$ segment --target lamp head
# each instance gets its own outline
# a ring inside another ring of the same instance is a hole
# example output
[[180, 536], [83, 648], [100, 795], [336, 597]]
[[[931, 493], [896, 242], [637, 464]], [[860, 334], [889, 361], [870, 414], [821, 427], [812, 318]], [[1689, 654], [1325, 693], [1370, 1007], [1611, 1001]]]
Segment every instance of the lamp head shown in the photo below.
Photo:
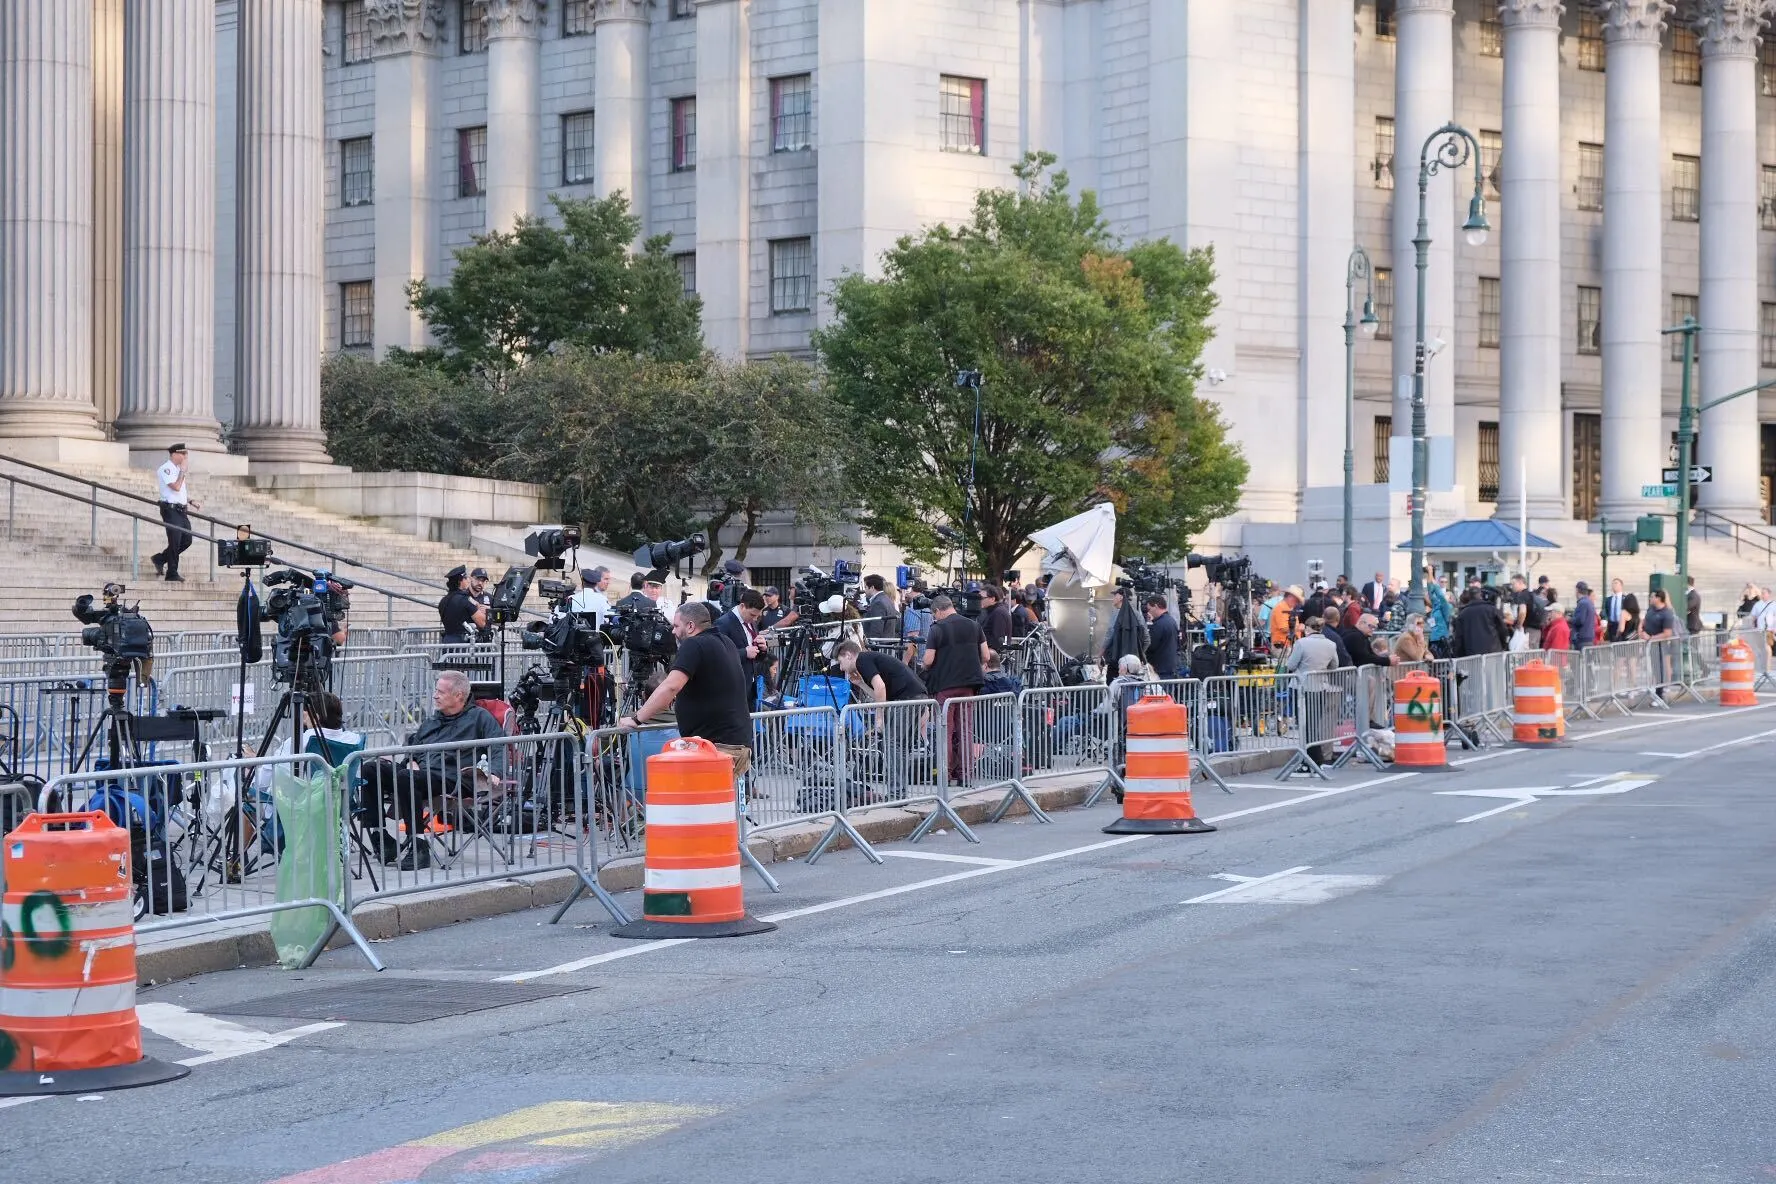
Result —
[[1372, 338], [1377, 334], [1380, 324], [1372, 299], [1366, 299], [1364, 304], [1362, 317], [1359, 323], [1365, 336]]
[[1482, 195], [1476, 191], [1470, 202], [1468, 219], [1462, 226], [1468, 245], [1477, 247], [1483, 245], [1487, 240], [1490, 227], [1485, 212], [1485, 203]]

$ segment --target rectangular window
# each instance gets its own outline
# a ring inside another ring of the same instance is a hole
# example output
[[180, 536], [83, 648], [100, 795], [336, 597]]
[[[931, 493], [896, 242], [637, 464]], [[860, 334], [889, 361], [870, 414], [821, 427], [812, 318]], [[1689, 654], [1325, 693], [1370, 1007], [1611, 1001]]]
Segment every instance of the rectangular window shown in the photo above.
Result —
[[1478, 501], [1497, 503], [1499, 493], [1500, 444], [1499, 435], [1499, 426], [1498, 422], [1482, 421], [1478, 424]]
[[368, 61], [371, 57], [371, 42], [369, 34], [367, 7], [365, 0], [347, 0], [343, 7], [341, 57], [344, 64], [349, 65]]
[[1376, 116], [1374, 128], [1374, 156], [1371, 169], [1375, 187], [1390, 191], [1394, 186], [1395, 122], [1392, 117]]
[[1375, 0], [1374, 9], [1374, 24], [1375, 36], [1379, 38], [1392, 39], [1395, 33], [1395, 18], [1396, 0]]
[[563, 15], [562, 35], [566, 37], [588, 35], [593, 32], [593, 0], [565, 0], [562, 11]]
[[812, 240], [807, 237], [772, 241], [769, 245], [771, 296], [771, 310], [773, 314], [811, 312], [813, 291], [813, 261]]
[[1500, 279], [1496, 277], [1479, 277], [1479, 346], [1486, 348], [1499, 348], [1501, 332], [1501, 296]]
[[369, 205], [373, 199], [373, 140], [369, 137], [363, 137], [340, 141], [341, 175], [341, 204], [346, 207]]
[[1373, 450], [1373, 481], [1377, 484], [1387, 484], [1390, 476], [1390, 445], [1392, 426], [1391, 416], [1376, 416], [1373, 422], [1372, 438]]
[[458, 197], [474, 197], [485, 194], [487, 146], [487, 130], [485, 126], [458, 129]]
[[1602, 19], [1594, 13], [1580, 13], [1577, 58], [1579, 70], [1602, 72], [1606, 69], [1606, 55]]
[[1700, 85], [1702, 80], [1702, 68], [1698, 35], [1694, 31], [1681, 28], [1673, 28], [1671, 58], [1674, 83], [1688, 85]]
[[[1670, 326], [1674, 327], [1682, 324], [1686, 318], [1696, 318], [1699, 310], [1699, 301], [1697, 296], [1692, 294], [1672, 294]], [[1682, 362], [1686, 337], [1681, 334], [1671, 334], [1670, 360]]]
[[1759, 208], [1761, 229], [1776, 230], [1776, 166], [1765, 165], [1761, 167]]
[[1494, 195], [1498, 195], [1502, 173], [1502, 131], [1481, 129], [1478, 134], [1478, 141], [1480, 148], [1482, 170], [1486, 178], [1488, 186]]
[[594, 181], [594, 112], [586, 111], [562, 115], [562, 178], [564, 184], [585, 184]]
[[803, 74], [771, 80], [771, 127], [773, 152], [801, 151], [811, 147], [812, 88], [810, 75]]
[[1374, 273], [1375, 300], [1376, 315], [1379, 322], [1376, 337], [1385, 340], [1392, 339], [1394, 328], [1394, 309], [1395, 305], [1394, 278], [1392, 270], [1387, 268], [1375, 268]]
[[681, 278], [684, 294], [689, 297], [697, 292], [697, 260], [695, 252], [682, 252], [673, 256]]
[[1579, 146], [1578, 165], [1578, 179], [1576, 191], [1578, 209], [1588, 211], [1601, 211], [1603, 207], [1604, 183], [1604, 147], [1600, 144], [1580, 142]]
[[365, 348], [373, 345], [374, 328], [373, 281], [361, 281], [340, 284], [340, 298], [341, 320], [340, 339], [342, 348]]
[[940, 146], [943, 151], [984, 155], [986, 123], [986, 84], [984, 80], [945, 75], [940, 78]]
[[1601, 353], [1601, 309], [1602, 289], [1597, 287], [1582, 286], [1578, 287], [1577, 352], [1582, 355], [1595, 355]]
[[693, 171], [696, 166], [696, 100], [694, 96], [674, 99], [671, 103], [672, 137], [672, 171], [677, 172]]
[[1776, 303], [1761, 303], [1760, 316], [1760, 366], [1767, 369], [1776, 368]]
[[1694, 222], [1699, 221], [1699, 156], [1674, 155], [1673, 159], [1672, 220]]
[[472, 0], [460, 0], [459, 9], [459, 52], [466, 55], [486, 50], [487, 21], [484, 11], [478, 10]]
[[1479, 52], [1481, 56], [1496, 57], [1503, 57], [1503, 27], [1495, 7], [1487, 2], [1483, 7], [1483, 14], [1478, 24], [1479, 38]]
[[671, 0], [669, 14], [671, 19], [682, 19], [694, 17], [696, 0]]

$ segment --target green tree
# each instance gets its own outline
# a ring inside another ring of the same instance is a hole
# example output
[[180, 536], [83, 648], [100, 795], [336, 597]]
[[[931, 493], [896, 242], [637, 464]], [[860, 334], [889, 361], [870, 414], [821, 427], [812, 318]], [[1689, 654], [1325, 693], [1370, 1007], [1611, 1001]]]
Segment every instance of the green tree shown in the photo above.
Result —
[[[964, 528], [969, 555], [994, 574], [1016, 561], [1030, 533], [1104, 498], [1118, 507], [1122, 551], [1175, 560], [1209, 521], [1233, 510], [1248, 469], [1214, 407], [1194, 395], [1214, 300], [1212, 254], [1159, 240], [1124, 247], [1110, 232], [1089, 192], [1074, 201], [1050, 154], [1033, 154], [1013, 169], [1019, 189], [982, 191], [966, 226], [939, 226], [901, 240], [884, 256], [881, 280], [848, 274], [834, 289], [835, 323], [815, 336], [830, 388], [851, 419], [861, 525], [930, 560], [941, 555], [940, 522]], [[962, 370], [980, 370], [978, 450], [973, 447], [977, 392], [955, 386]]]
[[417, 279], [408, 287], [409, 299], [440, 345], [407, 357], [458, 374], [470, 374], [501, 390], [527, 361], [567, 345], [591, 352], [625, 353], [665, 361], [691, 361], [701, 353], [700, 299], [683, 291], [683, 281], [669, 252], [670, 236], [652, 237], [637, 253], [631, 248], [642, 227], [622, 194], [602, 199], [552, 199], [560, 225], [538, 218], [520, 218], [513, 230], [491, 232], [456, 253], [456, 267], [447, 283], [438, 286]]
[[485, 476], [488, 456], [484, 441], [498, 432], [497, 411], [474, 385], [435, 370], [379, 363], [365, 357], [341, 354], [328, 358], [322, 369], [322, 424], [327, 436], [329, 452], [337, 462], [362, 471], [414, 471]]

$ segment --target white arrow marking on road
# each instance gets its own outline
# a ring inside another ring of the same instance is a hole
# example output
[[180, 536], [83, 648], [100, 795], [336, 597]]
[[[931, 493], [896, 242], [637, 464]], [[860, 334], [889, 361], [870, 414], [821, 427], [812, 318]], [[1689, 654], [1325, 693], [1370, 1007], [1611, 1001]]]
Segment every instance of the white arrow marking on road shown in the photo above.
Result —
[[1528, 787], [1482, 790], [1436, 791], [1438, 796], [1464, 796], [1488, 799], [1506, 799], [1506, 804], [1456, 820], [1457, 824], [1475, 821], [1533, 803], [1542, 798], [1559, 797], [1603, 796], [1625, 793], [1654, 783], [1658, 778], [1638, 778], [1626, 773], [1616, 773], [1580, 782], [1569, 788], [1553, 787]]
[[1269, 875], [1245, 880], [1230, 887], [1183, 901], [1181, 904], [1195, 904], [1207, 902], [1232, 894], [1246, 891], [1254, 886], [1267, 883], [1310, 870], [1312, 865], [1302, 865]]
[[215, 1018], [168, 1003], [150, 1002], [137, 1005], [137, 1013], [141, 1025], [161, 1036], [202, 1052], [200, 1056], [182, 1060], [180, 1064], [190, 1066], [211, 1063], [274, 1048], [303, 1036], [345, 1026], [337, 1022], [314, 1023], [276, 1033], [270, 1033], [229, 1021]]

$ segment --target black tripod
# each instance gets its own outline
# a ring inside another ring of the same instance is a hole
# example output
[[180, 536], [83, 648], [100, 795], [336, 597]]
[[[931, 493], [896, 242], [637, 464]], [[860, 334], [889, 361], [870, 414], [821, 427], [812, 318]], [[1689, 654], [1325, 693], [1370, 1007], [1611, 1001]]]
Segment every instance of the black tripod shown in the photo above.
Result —
[[[826, 625], [812, 623], [792, 625], [786, 632], [787, 644], [782, 658], [775, 696], [764, 705], [778, 711], [785, 706], [792, 688], [800, 689], [806, 680], [816, 677], [824, 679], [829, 693], [829, 702], [836, 705], [838, 701], [834, 683], [844, 684], [846, 680], [841, 676], [835, 679], [829, 665], [817, 675], [813, 670], [813, 653], [818, 642], [816, 632], [830, 627], [841, 631], [846, 623], [841, 621]], [[803, 693], [797, 697], [805, 705], [807, 696]]]
[[[77, 755], [66, 771], [75, 772], [82, 770], [101, 734], [105, 735], [107, 768], [111, 770], [132, 769], [142, 764], [136, 718], [127, 708], [128, 681], [134, 662], [129, 659], [106, 658], [105, 703]], [[61, 693], [73, 695], [70, 707], [70, 736], [79, 730], [79, 695], [100, 693], [98, 689], [76, 684], [65, 684], [51, 689], [51, 693]]]

